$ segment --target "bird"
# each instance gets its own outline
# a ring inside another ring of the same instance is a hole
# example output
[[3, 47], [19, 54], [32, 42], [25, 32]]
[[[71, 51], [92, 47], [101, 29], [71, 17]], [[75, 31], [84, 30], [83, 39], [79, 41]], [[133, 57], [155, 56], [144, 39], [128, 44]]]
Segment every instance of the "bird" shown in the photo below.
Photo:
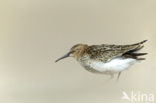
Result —
[[148, 53], [139, 53], [138, 51], [142, 49], [144, 46], [143, 44], [148, 40], [144, 40], [142, 41], [137, 43], [125, 45], [106, 44], [96, 45], [78, 44], [74, 45], [69, 51], [68, 53], [61, 57], [56, 60], [55, 62], [57, 62], [63, 59], [68, 57], [72, 57], [76, 59], [80, 64], [83, 67], [88, 71], [94, 73], [110, 75], [111, 78], [113, 78], [115, 74], [117, 74], [117, 78], [119, 78], [121, 73], [122, 72], [128, 69], [134, 64], [135, 64], [140, 61], [145, 60], [145, 58], [140, 57], [147, 54]]

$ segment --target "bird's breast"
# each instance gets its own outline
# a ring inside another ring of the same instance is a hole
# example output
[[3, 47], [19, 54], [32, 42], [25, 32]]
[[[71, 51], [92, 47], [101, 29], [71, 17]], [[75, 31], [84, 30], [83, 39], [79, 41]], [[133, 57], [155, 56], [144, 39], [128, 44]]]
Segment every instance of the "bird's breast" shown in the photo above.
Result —
[[115, 58], [111, 60], [110, 61], [105, 63], [106, 62], [99, 61], [92, 59], [87, 60], [83, 65], [84, 67], [88, 67], [95, 70], [99, 72], [120, 72], [126, 69], [127, 69], [133, 64], [137, 62], [135, 59], [130, 58], [126, 58], [118, 57], [119, 58]]

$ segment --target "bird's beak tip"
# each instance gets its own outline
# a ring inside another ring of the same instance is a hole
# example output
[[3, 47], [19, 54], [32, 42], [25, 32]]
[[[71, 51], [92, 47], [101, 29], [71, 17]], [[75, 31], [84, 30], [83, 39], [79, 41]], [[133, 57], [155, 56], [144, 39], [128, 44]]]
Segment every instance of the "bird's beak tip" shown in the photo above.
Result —
[[69, 57], [70, 53], [71, 52], [68, 53], [61, 57], [56, 60], [55, 63], [62, 59]]

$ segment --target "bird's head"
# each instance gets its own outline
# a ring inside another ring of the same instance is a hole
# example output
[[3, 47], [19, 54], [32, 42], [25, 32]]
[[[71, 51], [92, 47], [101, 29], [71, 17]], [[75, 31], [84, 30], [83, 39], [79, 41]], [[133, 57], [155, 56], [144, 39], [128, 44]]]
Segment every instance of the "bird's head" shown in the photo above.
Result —
[[56, 60], [55, 62], [59, 62], [58, 61], [67, 57], [73, 57], [77, 59], [79, 59], [81, 57], [85, 50], [88, 46], [89, 45], [83, 44], [77, 44], [73, 46], [68, 53], [61, 57]]

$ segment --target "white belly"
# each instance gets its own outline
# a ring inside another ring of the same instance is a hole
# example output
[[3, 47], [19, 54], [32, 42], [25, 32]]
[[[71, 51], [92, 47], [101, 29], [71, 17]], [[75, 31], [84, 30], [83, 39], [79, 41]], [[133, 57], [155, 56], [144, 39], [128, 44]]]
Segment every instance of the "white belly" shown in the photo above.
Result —
[[126, 69], [127, 69], [133, 64], [137, 62], [137, 60], [130, 58], [125, 58], [117, 57], [119, 58], [115, 58], [110, 61], [106, 63], [100, 62], [102, 61], [88, 60], [86, 64], [87, 65], [93, 69], [97, 70], [95, 71], [104, 72], [120, 72]]

